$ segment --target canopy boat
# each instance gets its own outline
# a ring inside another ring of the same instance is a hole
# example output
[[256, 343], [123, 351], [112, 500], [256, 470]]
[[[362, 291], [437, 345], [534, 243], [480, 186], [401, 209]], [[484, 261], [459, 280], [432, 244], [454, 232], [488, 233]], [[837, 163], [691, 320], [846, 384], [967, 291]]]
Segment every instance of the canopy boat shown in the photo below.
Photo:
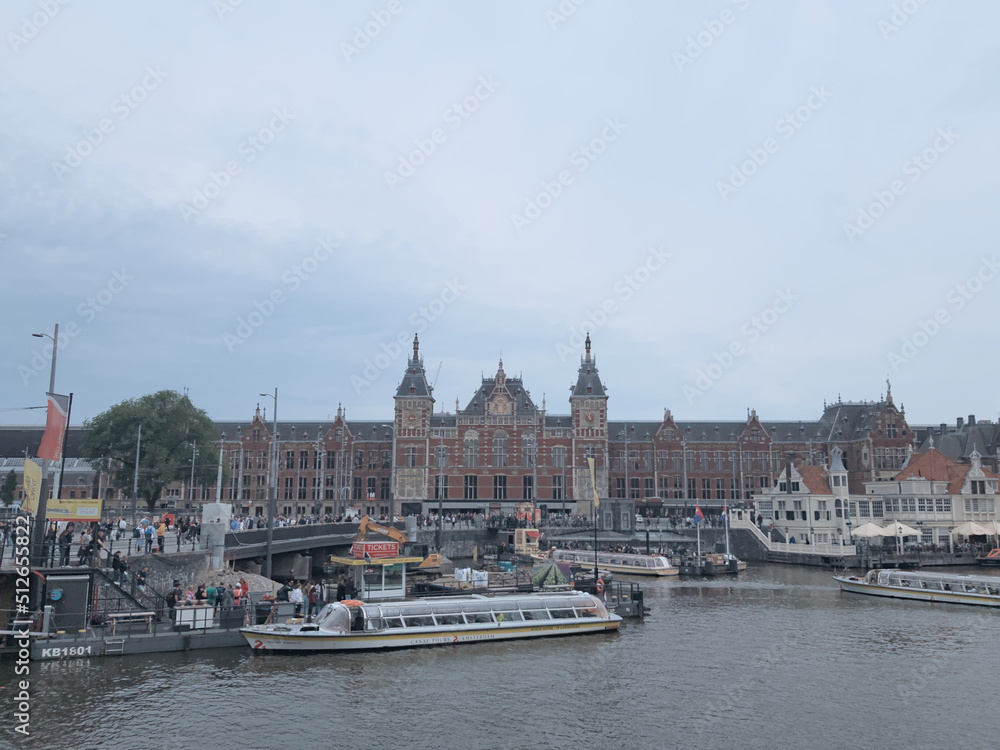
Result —
[[985, 576], [961, 575], [892, 569], [880, 570], [876, 569], [868, 572], [863, 578], [834, 576], [842, 591], [878, 596], [936, 602], [947, 602], [983, 606], [1000, 607], [1000, 578]]
[[[617, 573], [637, 575], [670, 576], [678, 576], [678, 569], [672, 566], [666, 556], [616, 553], [612, 552], [597, 552], [597, 565], [599, 569]], [[595, 551], [554, 549], [544, 554], [533, 555], [533, 559], [540, 562], [551, 560], [560, 563], [578, 564], [584, 568], [594, 568]]]
[[977, 557], [976, 561], [978, 565], [992, 567], [1000, 566], [1000, 548], [995, 548], [985, 555]]
[[283, 624], [269, 624], [242, 628], [241, 632], [253, 649], [281, 651], [335, 651], [411, 647], [590, 633], [617, 630], [622, 618], [609, 612], [600, 598], [581, 592], [573, 591], [538, 594], [507, 595], [490, 598], [478, 595], [374, 604], [351, 600], [326, 605], [311, 624], [297, 618]]

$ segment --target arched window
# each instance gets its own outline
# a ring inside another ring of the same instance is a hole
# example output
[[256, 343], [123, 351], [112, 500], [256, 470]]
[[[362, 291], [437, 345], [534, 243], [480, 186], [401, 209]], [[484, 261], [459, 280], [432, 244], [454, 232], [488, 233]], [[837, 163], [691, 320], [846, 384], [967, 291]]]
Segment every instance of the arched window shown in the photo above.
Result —
[[507, 439], [507, 433], [503, 430], [499, 430], [494, 434], [493, 441], [493, 466], [499, 468], [508, 466]]
[[465, 432], [463, 441], [464, 451], [464, 465], [468, 468], [475, 468], [478, 466], [479, 452], [479, 436], [477, 431], [469, 429]]

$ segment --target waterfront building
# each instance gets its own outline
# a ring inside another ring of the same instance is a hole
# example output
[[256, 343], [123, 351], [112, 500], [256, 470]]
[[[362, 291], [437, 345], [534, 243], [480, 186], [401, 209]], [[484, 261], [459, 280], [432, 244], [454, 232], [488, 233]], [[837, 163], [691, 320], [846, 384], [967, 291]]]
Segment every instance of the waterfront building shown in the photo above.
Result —
[[927, 450], [914, 456], [891, 483], [867, 483], [865, 494], [850, 499], [850, 514], [860, 524], [870, 521], [883, 526], [892, 521], [899, 521], [919, 530], [922, 544], [948, 544], [950, 529], [967, 521], [989, 522], [998, 520], [998, 475], [982, 465], [980, 453], [973, 451], [966, 463], [953, 460], [934, 448], [932, 439]]
[[761, 519], [761, 529], [777, 529], [782, 540], [811, 544], [836, 544], [847, 543], [853, 521], [849, 508], [849, 474], [843, 463], [841, 450], [835, 446], [830, 451], [829, 466], [788, 463], [784, 471], [775, 476], [773, 484], [754, 499], [754, 506]]
[[[752, 408], [741, 420], [679, 420], [667, 408], [658, 420], [611, 419], [611, 405], [588, 334], [566, 409], [549, 410], [546, 398], [533, 395], [520, 375], [508, 375], [501, 360], [493, 374], [474, 385], [464, 407], [457, 399], [452, 412], [435, 398], [416, 337], [385, 420], [352, 420], [340, 405], [333, 420], [278, 422], [277, 435], [258, 403], [249, 420], [216, 422], [229, 480], [218, 494], [248, 515], [266, 515], [267, 487], [272, 470], [277, 471], [277, 514], [337, 514], [350, 505], [375, 516], [426, 512], [441, 507], [448, 512], [513, 512], [516, 502], [532, 501], [545, 512], [590, 514], [594, 492], [586, 459], [594, 458], [597, 494], [609, 501], [602, 506], [601, 526], [612, 529], [632, 523], [634, 508], [647, 515], [692, 515], [696, 504], [707, 514], [719, 514], [723, 507], [777, 494], [776, 481], [790, 460], [801, 490], [811, 489], [799, 517], [780, 519], [793, 525], [812, 520], [813, 533], [841, 537], [847, 524], [816, 517], [822, 487], [828, 480], [835, 448], [851, 495], [863, 496], [868, 485], [894, 479], [913, 450], [922, 450], [932, 437], [949, 459], [961, 461], [978, 451], [982, 465], [995, 472], [1000, 450], [1000, 425], [959, 419], [954, 427], [911, 427], [889, 390], [876, 401], [830, 402], [816, 420], [765, 420]], [[62, 497], [101, 496], [109, 513], [119, 513], [132, 506], [78, 455], [84, 428], [70, 427]], [[0, 460], [16, 471], [19, 495], [24, 454], [37, 448], [42, 428], [0, 427]], [[215, 486], [190, 486], [182, 480], [166, 488], [157, 510], [193, 513], [217, 495]], [[270, 465], [275, 440], [278, 448], [278, 466]]]

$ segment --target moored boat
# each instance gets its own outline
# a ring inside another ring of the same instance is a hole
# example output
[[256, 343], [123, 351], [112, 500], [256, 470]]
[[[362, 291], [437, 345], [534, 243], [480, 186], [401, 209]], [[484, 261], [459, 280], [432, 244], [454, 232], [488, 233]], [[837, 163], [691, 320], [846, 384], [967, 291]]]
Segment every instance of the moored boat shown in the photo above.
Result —
[[982, 566], [993, 567], [1000, 566], [1000, 548], [995, 548], [985, 555], [977, 557], [976, 560], [977, 564]]
[[1000, 578], [985, 576], [962, 575], [893, 569], [870, 570], [864, 577], [834, 576], [842, 591], [886, 597], [983, 606], [1000, 607]]
[[[621, 574], [663, 576], [678, 576], [678, 569], [672, 565], [667, 557], [660, 555], [646, 555], [609, 552], [597, 552], [597, 565], [599, 569]], [[585, 568], [594, 569], [595, 551], [553, 549], [543, 554], [533, 555], [533, 559], [540, 562], [550, 560], [580, 565]]]
[[537, 594], [506, 595], [489, 598], [477, 595], [373, 604], [352, 600], [325, 605], [311, 624], [300, 619], [282, 624], [269, 624], [242, 628], [241, 632], [252, 648], [267, 651], [333, 651], [411, 647], [603, 632], [617, 629], [623, 618], [608, 611], [601, 598], [580, 591]]
[[723, 574], [734, 574], [745, 571], [748, 564], [730, 553], [704, 553], [699, 557], [684, 558], [678, 562], [679, 573], [683, 576], [699, 576]]

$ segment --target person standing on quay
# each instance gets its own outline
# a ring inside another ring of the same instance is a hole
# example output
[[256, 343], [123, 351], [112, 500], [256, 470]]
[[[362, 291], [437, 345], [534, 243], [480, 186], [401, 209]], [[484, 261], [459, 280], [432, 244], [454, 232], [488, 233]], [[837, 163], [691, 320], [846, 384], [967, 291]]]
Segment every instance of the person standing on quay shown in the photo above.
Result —
[[161, 554], [164, 552], [165, 537], [167, 529], [165, 521], [161, 519], [156, 531], [158, 550]]
[[304, 598], [301, 584], [297, 584], [292, 590], [289, 595], [289, 600], [295, 604], [295, 614], [299, 616], [302, 612], [302, 607], [304, 600]]
[[310, 621], [316, 612], [318, 604], [318, 588], [314, 581], [310, 581], [308, 585], [307, 598], [308, 604], [307, 617]]

